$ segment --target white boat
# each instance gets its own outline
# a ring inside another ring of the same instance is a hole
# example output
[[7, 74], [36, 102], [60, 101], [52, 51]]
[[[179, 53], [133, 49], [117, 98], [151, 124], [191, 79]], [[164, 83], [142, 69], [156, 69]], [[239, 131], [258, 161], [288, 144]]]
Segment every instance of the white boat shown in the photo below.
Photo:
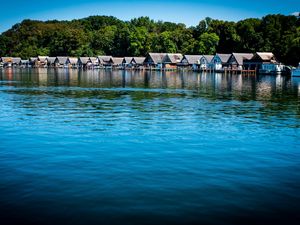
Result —
[[298, 66], [299, 67], [292, 69], [292, 74], [291, 72], [292, 77], [300, 77], [300, 62]]

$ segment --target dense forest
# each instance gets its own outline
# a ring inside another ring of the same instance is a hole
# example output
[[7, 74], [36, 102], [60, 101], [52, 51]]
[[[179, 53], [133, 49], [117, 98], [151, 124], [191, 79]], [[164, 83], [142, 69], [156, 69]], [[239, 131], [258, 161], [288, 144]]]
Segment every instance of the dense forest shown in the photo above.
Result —
[[179, 24], [168, 22], [154, 21], [147, 17], [142, 17], [124, 22], [114, 17], [102, 16], [93, 16], [83, 19], [68, 21], [41, 21], [25, 20], [0, 35], [0, 56], [19, 56], [23, 58], [40, 55], [59, 56], [94, 56], [103, 54], [117, 56], [143, 56], [150, 52], [168, 52], [172, 53], [177, 52], [185, 54], [213, 54], [217, 52], [222, 53], [267, 51], [271, 51], [277, 56], [278, 60], [288, 65], [297, 65], [300, 60], [300, 19], [294, 16], [274, 15], [268, 15], [260, 19], [247, 19], [237, 22], [230, 22], [208, 18], [201, 20], [196, 27], [187, 27], [183, 24]]

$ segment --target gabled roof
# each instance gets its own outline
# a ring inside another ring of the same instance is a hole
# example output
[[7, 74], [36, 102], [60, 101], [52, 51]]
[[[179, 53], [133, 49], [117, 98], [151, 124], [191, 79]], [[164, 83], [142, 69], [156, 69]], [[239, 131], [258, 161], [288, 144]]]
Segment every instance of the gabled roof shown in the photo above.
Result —
[[116, 65], [121, 65], [123, 62], [124, 58], [113, 57], [112, 60], [113, 64]]
[[231, 57], [234, 57], [238, 65], [243, 65], [244, 61], [245, 60], [249, 60], [255, 55], [251, 53], [232, 53]]
[[65, 57], [60, 56], [56, 57], [56, 63], [63, 64], [67, 64], [68, 58], [69, 57]]
[[212, 59], [213, 61], [214, 55], [204, 55], [200, 58], [202, 59], [203, 58], [208, 62], [206, 63], [211, 63]]
[[79, 60], [80, 60], [82, 64], [88, 64], [86, 63], [90, 62], [90, 58], [88, 57], [80, 57]]
[[172, 64], [180, 63], [183, 57], [183, 55], [179, 53], [168, 53], [163, 59], [163, 63], [174, 63]]
[[57, 57], [48, 57], [47, 59], [49, 64], [53, 64], [55, 62], [56, 58]]
[[77, 64], [78, 60], [78, 58], [74, 57], [70, 57], [68, 58], [71, 65], [72, 64]]
[[131, 63], [136, 64], [143, 64], [146, 58], [144, 57], [133, 57]]
[[123, 62], [123, 63], [128, 64], [132, 62], [133, 57], [124, 57]]
[[200, 58], [203, 56], [199, 55], [184, 55], [183, 60], [182, 58], [181, 62], [185, 59], [189, 65], [198, 64], [200, 60]]
[[256, 52], [253, 57], [249, 60], [246, 61], [250, 62], [254, 62], [257, 63], [257, 62], [261, 63], [264, 62], [275, 63], [279, 63], [276, 58], [274, 54], [271, 52]]
[[256, 54], [254, 54], [264, 61], [267, 61], [276, 60], [276, 59], [273, 53], [271, 52], [256, 52]]
[[215, 56], [215, 57], [219, 57], [221, 61], [223, 64], [227, 63], [231, 55], [232, 54], [218, 54], [218, 52]]
[[95, 64], [98, 64], [98, 58], [96, 57], [89, 57], [91, 62]]
[[160, 64], [162, 63], [164, 58], [167, 54], [168, 53], [148, 53], [147, 58], [146, 56], [146, 60], [148, 58], [150, 58], [154, 64]]
[[46, 61], [48, 57], [49, 56], [38, 56], [38, 61], [42, 62], [42, 63]]
[[114, 57], [110, 56], [100, 56], [96, 57], [98, 58], [100, 64], [105, 64], [110, 63], [110, 60]]

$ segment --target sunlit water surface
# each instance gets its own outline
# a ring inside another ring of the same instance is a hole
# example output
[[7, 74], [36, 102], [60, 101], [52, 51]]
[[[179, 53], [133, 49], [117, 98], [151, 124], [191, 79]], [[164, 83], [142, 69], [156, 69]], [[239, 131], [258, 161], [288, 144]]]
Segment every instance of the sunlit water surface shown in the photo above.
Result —
[[40, 69], [22, 70], [0, 69], [0, 224], [202, 224], [296, 224], [299, 219], [300, 195], [300, 80], [282, 76], [256, 76], [221, 74], [205, 74], [181, 72], [145, 72], [54, 70]]

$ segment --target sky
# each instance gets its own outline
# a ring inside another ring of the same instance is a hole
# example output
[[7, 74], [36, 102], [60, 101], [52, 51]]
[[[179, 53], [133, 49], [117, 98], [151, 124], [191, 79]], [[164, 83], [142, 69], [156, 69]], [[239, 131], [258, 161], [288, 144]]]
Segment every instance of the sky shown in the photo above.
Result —
[[148, 16], [152, 19], [181, 23], [185, 23], [188, 26], [196, 26], [200, 20], [206, 17], [210, 17], [214, 19], [219, 19], [232, 21], [236, 21], [247, 18], [260, 18], [268, 14], [281, 14], [288, 15], [294, 12], [300, 12], [300, 0], [208, 0], [204, 1], [200, 0], [148, 0], [144, 1], [140, 0], [127, 0], [125, 1], [117, 0], [47, 0], [47, 1], [33, 0], [26, 1], [22, 0], [14, 0], [12, 3], [6, 2], [6, 7], [1, 8], [0, 19], [0, 33], [4, 32], [15, 24], [20, 22], [25, 19], [44, 20], [42, 21], [55, 19], [60, 20], [69, 20], [83, 18], [92, 15], [103, 15], [114, 16], [123, 20], [128, 20], [142, 16]]

